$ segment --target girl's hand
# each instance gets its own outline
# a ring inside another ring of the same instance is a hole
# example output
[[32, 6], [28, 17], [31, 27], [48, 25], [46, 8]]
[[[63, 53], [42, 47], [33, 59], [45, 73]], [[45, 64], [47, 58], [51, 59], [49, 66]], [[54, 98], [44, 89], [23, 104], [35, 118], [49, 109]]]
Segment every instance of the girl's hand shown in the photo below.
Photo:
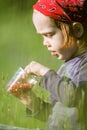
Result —
[[33, 60], [30, 64], [25, 67], [24, 71], [28, 74], [33, 74], [38, 76], [42, 76], [50, 70], [47, 66], [46, 68], [45, 66], [40, 64], [40, 63], [34, 61]]

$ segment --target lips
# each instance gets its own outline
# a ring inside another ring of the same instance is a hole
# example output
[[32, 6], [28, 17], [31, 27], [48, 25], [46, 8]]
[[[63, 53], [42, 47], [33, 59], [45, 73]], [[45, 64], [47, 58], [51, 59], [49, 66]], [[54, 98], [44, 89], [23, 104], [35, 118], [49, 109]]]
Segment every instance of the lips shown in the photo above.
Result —
[[51, 55], [56, 56], [57, 54], [57, 52], [55, 51], [51, 51]]

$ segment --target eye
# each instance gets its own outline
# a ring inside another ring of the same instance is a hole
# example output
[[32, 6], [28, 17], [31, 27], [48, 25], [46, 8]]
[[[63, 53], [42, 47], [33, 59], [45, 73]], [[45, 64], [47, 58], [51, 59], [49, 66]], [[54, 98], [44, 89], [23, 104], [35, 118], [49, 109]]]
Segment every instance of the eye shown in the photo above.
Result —
[[49, 38], [53, 36], [52, 34], [47, 34], [46, 36]]
[[51, 38], [54, 34], [55, 33], [48, 33], [43, 35], [46, 37]]

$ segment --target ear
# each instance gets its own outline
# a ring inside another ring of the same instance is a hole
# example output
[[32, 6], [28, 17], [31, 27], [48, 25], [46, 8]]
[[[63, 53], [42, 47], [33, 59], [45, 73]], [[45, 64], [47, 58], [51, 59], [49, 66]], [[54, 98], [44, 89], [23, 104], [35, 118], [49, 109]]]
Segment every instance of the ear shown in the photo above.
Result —
[[74, 22], [72, 26], [73, 26], [73, 32], [75, 37], [78, 38], [82, 37], [83, 33], [84, 33], [84, 29], [82, 24], [78, 22]]

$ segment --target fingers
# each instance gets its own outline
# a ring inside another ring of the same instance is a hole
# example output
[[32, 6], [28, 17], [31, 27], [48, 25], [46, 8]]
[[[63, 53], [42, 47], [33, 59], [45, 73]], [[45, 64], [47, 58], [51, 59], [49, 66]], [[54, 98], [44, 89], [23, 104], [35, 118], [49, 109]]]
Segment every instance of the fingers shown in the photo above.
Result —
[[25, 67], [24, 71], [28, 74], [30, 74], [34, 72], [32, 71], [34, 66], [35, 66], [36, 62], [34, 61], [33, 60], [30, 64]]
[[27, 75], [32, 74], [39, 76], [43, 76], [46, 72], [47, 73], [48, 70], [49, 72], [49, 68], [37, 62], [33, 61], [28, 65], [26, 66], [24, 70], [26, 74], [29, 74]]

